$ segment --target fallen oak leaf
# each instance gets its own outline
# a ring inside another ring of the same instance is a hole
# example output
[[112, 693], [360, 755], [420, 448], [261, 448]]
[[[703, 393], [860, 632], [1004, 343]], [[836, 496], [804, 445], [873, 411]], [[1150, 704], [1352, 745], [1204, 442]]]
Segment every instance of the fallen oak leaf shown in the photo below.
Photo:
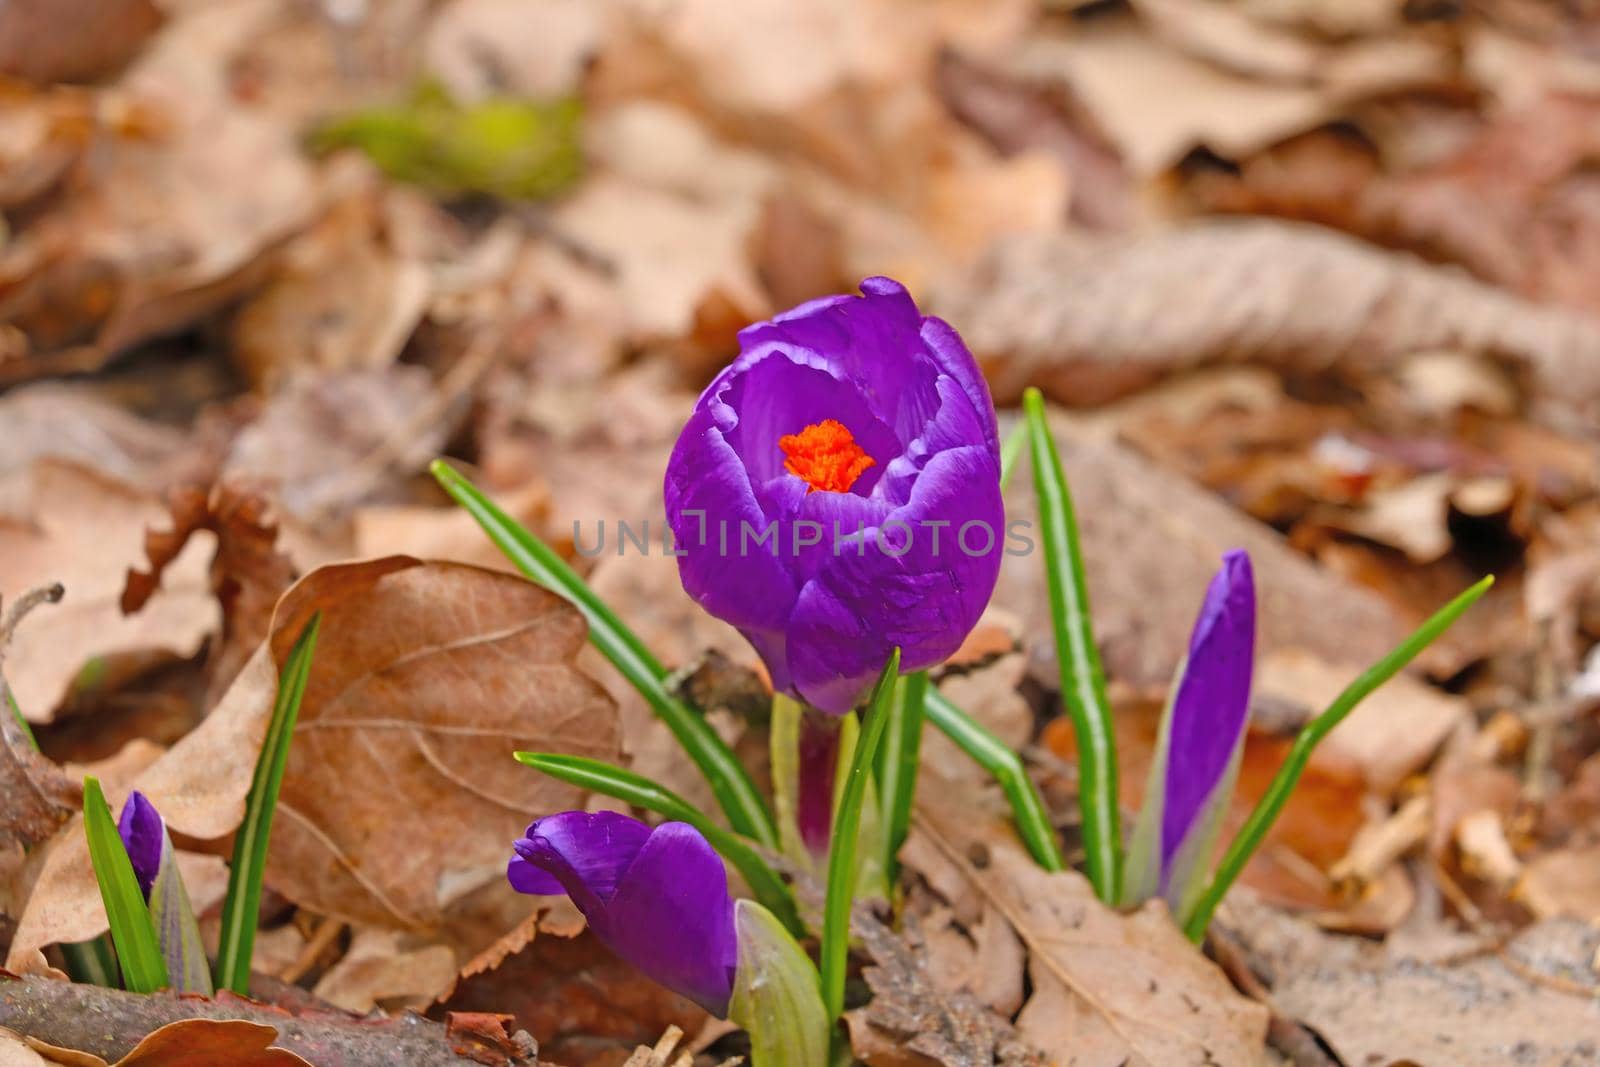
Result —
[[586, 624], [565, 600], [520, 577], [467, 565], [392, 557], [318, 568], [280, 600], [270, 642], [276, 662], [282, 662], [300, 629], [315, 611], [322, 612], [321, 636], [295, 732], [275, 822], [267, 879], [290, 899], [318, 913], [381, 926], [417, 927], [438, 923], [451, 900], [485, 881], [502, 877], [508, 844], [533, 816], [580, 805], [581, 791], [523, 768], [508, 757], [513, 750], [556, 751], [615, 761], [619, 750], [617, 711], [609, 697], [572, 662], [586, 644]]
[[1045, 873], [1000, 826], [972, 819], [970, 810], [933, 802], [933, 791], [924, 789], [919, 795], [916, 827], [1014, 927], [1029, 951], [1033, 993], [1016, 1020], [1018, 1033], [1056, 1059], [1080, 1067], [1171, 1067], [1206, 1064], [1221, 1067], [1253, 1067], [1263, 1061], [1269, 1013], [1265, 1007], [1243, 997], [1173, 924], [1162, 902], [1152, 902], [1125, 916], [1098, 902], [1086, 878], [1074, 871]]

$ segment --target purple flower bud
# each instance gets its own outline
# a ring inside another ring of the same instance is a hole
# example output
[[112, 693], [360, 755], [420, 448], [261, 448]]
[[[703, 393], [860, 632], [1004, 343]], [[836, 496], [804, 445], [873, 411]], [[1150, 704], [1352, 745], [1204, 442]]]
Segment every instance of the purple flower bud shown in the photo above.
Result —
[[999, 475], [998, 433], [992, 401], [976, 362], [954, 330], [938, 318], [922, 317], [903, 285], [886, 278], [868, 278], [859, 297], [843, 295], [816, 300], [740, 332], [741, 355], [706, 388], [674, 449], [665, 477], [665, 500], [684, 587], [707, 611], [739, 628], [764, 659], [776, 688], [827, 712], [844, 713], [854, 705], [897, 645], [907, 673], [934, 665], [952, 653], [975, 624], [996, 583], [1005, 537]]
[[141, 792], [134, 790], [128, 796], [119, 819], [119, 832], [133, 868], [136, 879], [147, 902], [160, 870], [166, 833], [163, 819], [154, 806]]
[[1226, 553], [1221, 569], [1210, 583], [1191, 637], [1188, 656], [1170, 711], [1160, 837], [1160, 889], [1170, 897], [1186, 895], [1192, 872], [1206, 867], [1220, 817], [1237, 772], [1237, 759], [1247, 724], [1254, 652], [1256, 605], [1252, 567], [1243, 549]]
[[524, 893], [544, 895], [567, 894], [582, 912], [597, 938], [652, 979], [688, 997], [718, 1015], [727, 1015], [738, 957], [733, 904], [722, 859], [699, 832], [685, 823], [669, 822], [654, 828], [618, 813], [568, 811], [537, 820], [515, 844], [507, 874], [513, 888]]

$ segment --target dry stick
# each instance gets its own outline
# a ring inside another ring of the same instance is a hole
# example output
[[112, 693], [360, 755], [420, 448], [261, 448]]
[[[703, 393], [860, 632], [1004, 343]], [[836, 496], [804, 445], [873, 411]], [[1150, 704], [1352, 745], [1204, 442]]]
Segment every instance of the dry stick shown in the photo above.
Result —
[[466, 1035], [452, 1035], [443, 1024], [411, 1016], [377, 1019], [335, 1015], [297, 1017], [266, 1005], [228, 995], [223, 999], [180, 998], [169, 993], [141, 995], [100, 987], [30, 977], [16, 978], [0, 971], [0, 1026], [56, 1046], [91, 1053], [113, 1062], [125, 1056], [145, 1036], [164, 1025], [184, 1019], [243, 1019], [277, 1028], [275, 1044], [323, 1067], [390, 1067], [396, 1063], [416, 1067], [457, 1067], [497, 1062], [507, 1067], [540, 1067], [532, 1040], [520, 1031], [499, 1044], [503, 1047], [469, 1049]]

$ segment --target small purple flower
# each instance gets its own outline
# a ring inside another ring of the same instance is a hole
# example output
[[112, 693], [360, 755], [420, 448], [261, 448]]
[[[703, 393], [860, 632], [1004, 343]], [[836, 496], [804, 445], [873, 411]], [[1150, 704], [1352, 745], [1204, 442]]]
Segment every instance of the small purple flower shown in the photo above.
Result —
[[1006, 534], [999, 485], [998, 431], [992, 402], [980, 369], [954, 329], [937, 318], [923, 317], [904, 287], [889, 278], [868, 278], [859, 297], [842, 295], [818, 299], [740, 332], [741, 355], [706, 388], [674, 449], [665, 476], [665, 500], [684, 587], [707, 611], [741, 629], [765, 661], [775, 687], [829, 713], [850, 711], [897, 645], [907, 673], [929, 667], [951, 654], [975, 624], [995, 586]]
[[653, 828], [640, 821], [618, 813], [568, 811], [536, 820], [513, 846], [516, 854], [508, 864], [508, 880], [518, 892], [541, 895], [566, 894], [573, 900], [601, 941], [652, 979], [692, 999], [719, 1016], [727, 1015], [738, 959], [734, 909], [723, 861], [699, 832], [685, 823], [669, 822]]
[[135, 789], [129, 793], [119, 818], [119, 833], [151, 915], [174, 989], [210, 996], [213, 990], [212, 977], [193, 908], [177, 866], [176, 854], [161, 815], [145, 795]]
[[161, 867], [166, 834], [164, 821], [154, 806], [141, 792], [134, 790], [129, 793], [119, 819], [119, 832], [133, 867], [134, 875], [147, 902]]
[[1224, 555], [1223, 565], [1209, 585], [1191, 636], [1188, 654], [1169, 712], [1156, 770], [1162, 776], [1159, 782], [1159, 847], [1157, 884], [1147, 888], [1165, 895], [1179, 912], [1209, 865], [1210, 852], [1235, 779], [1247, 723], [1254, 653], [1256, 605], [1252, 567], [1244, 550], [1233, 550]]

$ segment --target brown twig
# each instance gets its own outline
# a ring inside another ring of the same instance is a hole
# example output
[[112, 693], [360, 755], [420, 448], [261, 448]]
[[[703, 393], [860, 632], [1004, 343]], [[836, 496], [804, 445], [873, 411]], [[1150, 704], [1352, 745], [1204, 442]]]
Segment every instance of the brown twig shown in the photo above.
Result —
[[225, 994], [215, 1000], [164, 993], [145, 995], [33, 977], [19, 978], [0, 970], [0, 1026], [60, 1047], [91, 1053], [114, 1062], [129, 1052], [144, 1036], [168, 1023], [189, 1018], [242, 1019], [276, 1027], [276, 1044], [322, 1067], [389, 1067], [395, 1063], [415, 1067], [463, 1067], [472, 1063], [502, 1067], [539, 1067], [534, 1042], [524, 1033], [487, 1035], [480, 1029], [454, 1031], [443, 1025], [414, 1016], [371, 1019], [342, 1014], [296, 1016], [277, 1008]]

